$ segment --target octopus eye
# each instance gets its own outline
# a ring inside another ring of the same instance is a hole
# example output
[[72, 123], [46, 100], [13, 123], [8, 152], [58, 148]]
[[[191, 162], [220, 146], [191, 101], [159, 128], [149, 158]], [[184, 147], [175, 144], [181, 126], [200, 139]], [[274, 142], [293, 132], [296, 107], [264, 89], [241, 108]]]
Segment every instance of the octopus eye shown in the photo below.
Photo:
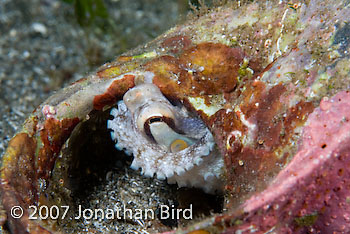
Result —
[[178, 133], [175, 129], [174, 120], [168, 118], [158, 117], [154, 117], [145, 122], [144, 129], [147, 135], [153, 140], [161, 147], [165, 150], [171, 152], [177, 152], [182, 150], [193, 144], [195, 140], [182, 134]]
[[181, 139], [177, 139], [175, 140], [171, 143], [170, 148], [171, 152], [178, 152], [183, 150], [189, 146], [187, 142]]
[[169, 183], [176, 183], [181, 187], [196, 187], [204, 189], [207, 192], [221, 191], [223, 188], [222, 176], [223, 160], [215, 145], [212, 134], [202, 121], [193, 114], [190, 113], [181, 106], [174, 106], [163, 96], [158, 87], [152, 84], [141, 84], [131, 89], [124, 95], [123, 100], [119, 102], [117, 108], [112, 109], [111, 114], [115, 118], [108, 121], [108, 128], [112, 130], [111, 134], [112, 139], [116, 141], [116, 148], [133, 154], [134, 158], [131, 167], [136, 170], [140, 168], [144, 175], [152, 177], [156, 174], [158, 179], [163, 179], [167, 178]]

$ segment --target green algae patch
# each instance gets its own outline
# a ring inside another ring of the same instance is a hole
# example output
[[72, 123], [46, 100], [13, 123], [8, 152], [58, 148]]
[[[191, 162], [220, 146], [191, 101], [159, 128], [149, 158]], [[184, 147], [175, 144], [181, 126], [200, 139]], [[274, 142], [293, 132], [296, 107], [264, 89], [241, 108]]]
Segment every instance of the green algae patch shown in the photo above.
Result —
[[311, 226], [317, 221], [318, 217], [318, 213], [316, 212], [300, 217], [294, 219], [294, 220], [299, 227], [304, 227]]

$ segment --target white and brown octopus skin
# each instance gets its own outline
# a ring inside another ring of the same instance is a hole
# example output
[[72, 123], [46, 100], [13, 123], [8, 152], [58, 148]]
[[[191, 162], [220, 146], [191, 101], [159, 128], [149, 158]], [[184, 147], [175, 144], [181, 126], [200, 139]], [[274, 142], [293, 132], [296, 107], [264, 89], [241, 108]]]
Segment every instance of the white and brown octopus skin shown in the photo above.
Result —
[[162, 180], [167, 179], [168, 183], [172, 184], [177, 183], [179, 187], [191, 187], [200, 188], [209, 193], [222, 192], [224, 183], [222, 179], [222, 174], [224, 163], [222, 157], [218, 151], [212, 135], [203, 122], [190, 113], [182, 106], [173, 106], [163, 95], [157, 86], [153, 84], [140, 84], [126, 92], [123, 98], [111, 112], [114, 119], [108, 121], [108, 128], [112, 130], [110, 135], [115, 142], [117, 150], [124, 150], [128, 155], [133, 154], [134, 158], [130, 168], [137, 170], [141, 167], [141, 173], [146, 176], [153, 177], [156, 173], [156, 178]]

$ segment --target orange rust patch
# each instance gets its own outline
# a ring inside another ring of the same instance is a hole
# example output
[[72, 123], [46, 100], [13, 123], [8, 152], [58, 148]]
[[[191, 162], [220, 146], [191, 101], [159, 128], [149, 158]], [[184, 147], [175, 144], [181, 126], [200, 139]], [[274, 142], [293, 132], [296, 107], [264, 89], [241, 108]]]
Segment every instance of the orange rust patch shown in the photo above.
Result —
[[35, 201], [37, 193], [36, 192], [36, 188], [35, 161], [36, 139], [32, 137], [25, 133], [18, 133], [9, 143], [9, 145], [5, 154], [2, 168], [2, 172], [3, 178], [8, 184], [8, 186], [12, 187], [16, 196], [20, 196], [22, 202], [27, 205], [31, 204]]
[[297, 104], [289, 109], [286, 116], [283, 121], [285, 129], [285, 133], [282, 139], [281, 138], [282, 143], [286, 144], [290, 138], [293, 132], [293, 131], [296, 127], [300, 127], [306, 121], [309, 114], [314, 110], [314, 105], [310, 102], [306, 102], [302, 101]]
[[251, 147], [242, 147], [232, 155], [228, 153], [225, 157], [225, 164], [227, 165], [228, 179], [228, 184], [227, 188], [231, 189], [231, 194], [232, 194], [230, 206], [235, 206], [241, 202], [245, 199], [247, 194], [249, 194], [263, 190], [267, 185], [271, 178], [279, 172], [280, 168], [281, 167], [277, 166], [280, 161], [274, 156], [273, 152], [262, 149], [258, 149]]
[[209, 99], [207, 95], [220, 94], [233, 91], [237, 84], [238, 70], [243, 59], [244, 55], [241, 49], [237, 48], [231, 48], [222, 44], [206, 43], [202, 43], [186, 50], [177, 58], [170, 56], [163, 56], [148, 62], [145, 66], [147, 70], [154, 73], [153, 83], [157, 85], [165, 96], [171, 99], [182, 99], [186, 96], [201, 96], [208, 102]]
[[[219, 147], [222, 151], [223, 156], [226, 152], [226, 150], [233, 152], [237, 150], [240, 146], [240, 139], [237, 139], [233, 134], [231, 138], [229, 135], [234, 131], [241, 131], [242, 135], [246, 132], [246, 127], [242, 124], [235, 112], [232, 111], [227, 113], [226, 110], [222, 109], [217, 112], [210, 118], [209, 122], [209, 126], [212, 126], [211, 130]], [[227, 140], [228, 138], [230, 138], [228, 143]], [[226, 148], [229, 146], [229, 149]], [[235, 143], [239, 143], [238, 145]]]
[[283, 104], [279, 101], [282, 94], [287, 90], [281, 83], [273, 87], [266, 93], [265, 88], [265, 83], [258, 81], [254, 82], [250, 85], [246, 85], [247, 89], [242, 95], [243, 97], [240, 108], [247, 118], [256, 123], [257, 127], [258, 127], [257, 131], [258, 135], [257, 140], [260, 146], [263, 146], [269, 149], [276, 146], [280, 143], [279, 139], [282, 127], [282, 118], [280, 115], [283, 110], [282, 109]]
[[[245, 85], [246, 89], [243, 95], [242, 94], [243, 98], [241, 102], [242, 103], [241, 108], [242, 112], [246, 115], [247, 118], [250, 118], [251, 115], [256, 112], [259, 107], [262, 97], [265, 92], [266, 86], [264, 82], [258, 81], [252, 81], [254, 82], [250, 82]], [[256, 102], [257, 103], [259, 104], [257, 106]]]
[[[31, 222], [31, 220], [29, 220], [27, 208], [29, 205], [36, 204], [32, 202], [29, 203], [25, 197], [23, 198], [24, 193], [20, 191], [13, 187], [11, 183], [5, 183], [4, 182], [0, 185], [1, 191], [2, 205], [4, 209], [7, 213], [7, 221], [10, 225], [10, 229], [11, 233], [20, 233], [47, 234], [52, 233], [39, 226], [39, 224]], [[18, 206], [22, 207], [24, 212], [22, 218], [13, 218], [10, 214], [14, 213], [12, 209], [14, 206]], [[36, 191], [32, 191], [26, 190], [25, 193], [33, 193], [30, 195], [36, 195]], [[26, 182], [32, 183], [32, 178], [27, 178]], [[3, 226], [6, 220], [2, 219], [2, 224]], [[22, 190], [26, 188], [22, 186]]]
[[53, 118], [50, 118], [45, 121], [44, 125], [44, 129], [40, 132], [41, 139], [45, 147], [49, 147], [50, 151], [54, 152], [55, 153], [59, 153], [61, 147], [70, 134], [73, 129], [76, 125], [76, 124], [80, 122], [78, 118], [70, 119], [57, 120]]
[[257, 137], [258, 142], [263, 142], [263, 145], [268, 148], [278, 146], [280, 143], [279, 139], [282, 127], [282, 119], [278, 116], [281, 112], [282, 103], [280, 102], [280, 98], [282, 94], [287, 90], [283, 85], [279, 84], [271, 88], [266, 96], [262, 100], [259, 105], [255, 118], [257, 122], [258, 130], [258, 139]]
[[121, 99], [125, 92], [129, 89], [135, 86], [134, 81], [135, 76], [133, 75], [124, 75], [123, 79], [113, 81], [112, 83], [104, 94], [94, 96], [93, 105], [94, 109], [98, 110], [102, 110], [106, 105], [113, 105], [117, 100]]
[[164, 56], [157, 58], [146, 64], [146, 70], [153, 72], [155, 75], [153, 78], [153, 83], [158, 86], [161, 91], [167, 98], [172, 99], [182, 99], [185, 94], [189, 91], [191, 86], [190, 79], [188, 79], [184, 73], [185, 71], [181, 68], [179, 63], [177, 59], [171, 56]]
[[131, 56], [121, 56], [117, 58], [117, 61], [120, 62], [127, 62], [132, 60], [134, 58]]
[[62, 146], [68, 138], [76, 125], [80, 122], [79, 118], [67, 119], [59, 120], [52, 118], [50, 118], [45, 121], [43, 130], [41, 130], [40, 135], [43, 146], [39, 151], [37, 162], [38, 168], [38, 174], [39, 178], [47, 178], [49, 175], [49, 173], [52, 169], [57, 156], [60, 151]]
[[239, 157], [233, 157], [231, 158], [234, 171], [234, 175], [238, 178], [240, 178], [240, 185], [250, 183], [250, 181], [264, 181], [265, 173], [271, 171], [271, 167], [272, 168], [276, 166], [274, 165], [277, 161], [276, 157], [273, 157], [270, 152], [260, 149], [254, 149], [247, 147], [245, 147], [240, 150]]
[[162, 47], [166, 47], [170, 49], [170, 52], [175, 53], [177, 53], [182, 50], [188, 48], [191, 44], [192, 43], [190, 39], [186, 36], [180, 35], [172, 37], [171, 37], [164, 40], [161, 45]]
[[[253, 80], [246, 83], [244, 91], [238, 96], [241, 110], [247, 121], [256, 126], [255, 130], [248, 129], [244, 124], [240, 129], [240, 120], [237, 115], [235, 124], [220, 125], [213, 127], [222, 130], [220, 134], [225, 137], [216, 137], [217, 140], [225, 141], [221, 145], [227, 144], [229, 137], [229, 132], [239, 129], [242, 135], [246, 135], [248, 131], [252, 131], [250, 137], [254, 137], [249, 145], [245, 145], [240, 141], [232, 141], [228, 142], [230, 146], [224, 151], [229, 184], [225, 188], [230, 189], [232, 196], [231, 205], [237, 205], [253, 188], [258, 191], [264, 188], [270, 179], [278, 173], [281, 169], [281, 165], [284, 165], [288, 156], [288, 151], [281, 155], [277, 155], [283, 147], [290, 147], [286, 145], [293, 139], [294, 129], [304, 123], [307, 119], [308, 114], [312, 112], [314, 108], [313, 103], [301, 102], [289, 109], [287, 108], [288, 104], [288, 99], [284, 102], [282, 98], [287, 92], [286, 87], [281, 84], [276, 85], [267, 91], [266, 86], [263, 82]], [[221, 115], [217, 115], [213, 123], [217, 125], [220, 121], [234, 122], [222, 109]]]
[[97, 72], [98, 77], [103, 78], [112, 78], [120, 75], [121, 73], [121, 68], [118, 64], [118, 66], [115, 66], [107, 68], [103, 70]]
[[[256, 191], [262, 189], [266, 184], [261, 181], [267, 181], [276, 173], [280, 170], [278, 163], [279, 161], [273, 150], [280, 145], [280, 136], [282, 129], [282, 125], [283, 121], [282, 116], [284, 104], [280, 102], [280, 98], [286, 90], [282, 84], [276, 85], [267, 92], [265, 84], [259, 81], [252, 81], [252, 85], [245, 85], [246, 89], [241, 95], [241, 107], [242, 112], [245, 116], [246, 120], [256, 125], [255, 135], [253, 140], [253, 145], [249, 146], [243, 145], [240, 141], [236, 142], [233, 149], [226, 152], [225, 163], [227, 166], [230, 184], [231, 188], [235, 198], [234, 203], [254, 188]], [[247, 132], [242, 132], [242, 134], [247, 134]]]
[[183, 68], [188, 71], [192, 81], [192, 86], [200, 92], [204, 92], [204, 94], [216, 94], [233, 91], [237, 83], [238, 74], [238, 70], [242, 61], [243, 61], [244, 55], [243, 51], [239, 48], [231, 48], [222, 44], [206, 43], [202, 43], [185, 51], [179, 58]]

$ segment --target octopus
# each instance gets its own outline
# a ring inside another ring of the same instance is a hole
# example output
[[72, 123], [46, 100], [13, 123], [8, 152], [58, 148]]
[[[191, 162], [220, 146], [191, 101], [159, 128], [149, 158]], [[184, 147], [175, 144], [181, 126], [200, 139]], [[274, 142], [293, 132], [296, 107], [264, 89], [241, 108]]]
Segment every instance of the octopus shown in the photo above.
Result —
[[179, 187], [196, 187], [201, 188], [208, 192], [223, 191], [222, 173], [224, 164], [222, 157], [216, 148], [214, 140], [211, 133], [204, 123], [190, 113], [182, 106], [174, 106], [164, 97], [158, 87], [153, 84], [140, 84], [129, 90], [125, 94], [122, 101], [119, 102], [117, 108], [112, 109], [111, 114], [115, 118], [108, 121], [108, 128], [112, 130], [111, 135], [112, 139], [117, 141], [116, 146], [117, 149], [126, 151], [130, 156], [131, 152], [135, 157], [130, 167], [136, 170], [141, 167], [141, 173], [146, 176], [153, 177], [155, 173], [157, 178], [163, 180], [167, 177], [168, 183], [177, 183]]
[[[111, 115], [106, 125], [116, 149], [132, 156], [131, 169], [140, 170], [142, 175], [184, 187], [194, 187], [223, 197], [221, 210], [174, 230], [158, 229], [173, 233], [350, 233], [350, 147], [350, 61], [349, 57], [350, 43], [348, 17], [350, 13], [349, 2], [341, 0], [329, 1], [316, 0], [292, 2], [277, 1], [250, 1], [225, 4], [174, 28], [144, 46], [119, 56], [116, 60], [101, 67], [97, 71], [58, 92], [43, 103], [28, 117], [20, 131], [13, 137], [2, 160], [0, 184], [3, 220], [13, 233], [50, 233], [62, 231], [57, 221], [29, 220], [27, 207], [48, 204], [62, 205], [65, 198], [72, 198], [72, 191], [63, 186], [71, 179], [64, 169], [73, 163], [69, 157], [74, 149], [72, 142], [80, 147], [85, 132], [78, 134], [82, 126], [95, 117], [106, 113]], [[10, 215], [13, 206], [25, 207], [23, 217], [16, 219]], [[66, 197], [48, 188], [65, 190]], [[99, 139], [101, 144], [107, 140]]]

